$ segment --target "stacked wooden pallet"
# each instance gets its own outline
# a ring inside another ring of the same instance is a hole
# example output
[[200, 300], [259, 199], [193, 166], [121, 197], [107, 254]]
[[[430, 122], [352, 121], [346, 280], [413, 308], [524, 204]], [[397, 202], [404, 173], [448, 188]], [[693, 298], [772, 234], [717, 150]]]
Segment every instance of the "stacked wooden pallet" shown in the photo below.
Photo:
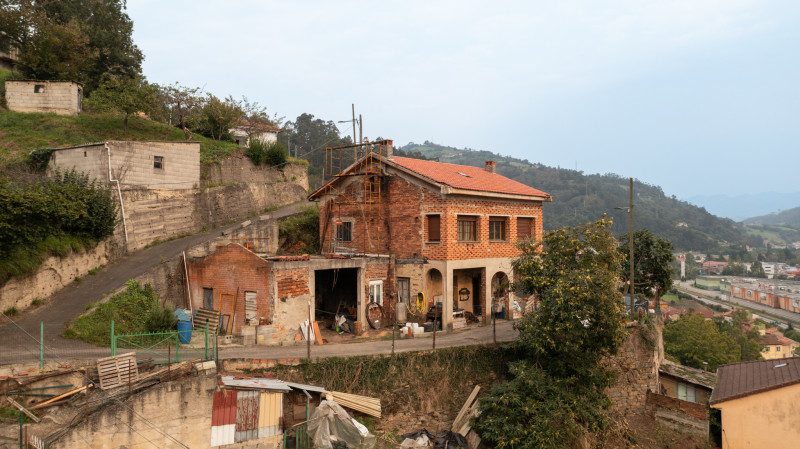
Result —
[[97, 369], [101, 389], [105, 390], [119, 386], [135, 382], [138, 380], [138, 367], [136, 361], [135, 353], [134, 352], [103, 358], [97, 360]]
[[218, 328], [219, 328], [220, 312], [215, 310], [200, 308], [197, 311], [194, 317], [193, 324], [193, 330], [204, 330], [208, 324], [209, 333], [217, 333]]
[[344, 407], [372, 416], [380, 418], [381, 416], [381, 408], [380, 399], [357, 395], [339, 392], [326, 392], [326, 399], [331, 400]]

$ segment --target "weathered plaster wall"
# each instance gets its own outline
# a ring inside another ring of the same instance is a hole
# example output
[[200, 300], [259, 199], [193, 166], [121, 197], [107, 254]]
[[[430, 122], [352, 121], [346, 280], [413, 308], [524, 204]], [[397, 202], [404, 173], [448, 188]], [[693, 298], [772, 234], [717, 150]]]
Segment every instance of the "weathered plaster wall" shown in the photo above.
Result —
[[[203, 375], [155, 385], [125, 401], [126, 406], [118, 404], [106, 408], [94, 414], [68, 431], [65, 435], [49, 445], [50, 449], [93, 448], [99, 449], [125, 447], [131, 448], [158, 447], [174, 447], [175, 443], [163, 434], [168, 434], [185, 445], [194, 449], [210, 448], [211, 439], [211, 417], [213, 394], [216, 389], [216, 375]], [[149, 422], [144, 421], [142, 417], [146, 418]]]
[[723, 448], [767, 448], [794, 447], [800, 437], [800, 422], [797, 418], [800, 413], [800, 404], [797, 400], [800, 395], [800, 383], [712, 405], [721, 411], [721, 415], [723, 439]]
[[32, 301], [37, 298], [45, 299], [62, 288], [74, 282], [75, 278], [86, 276], [89, 271], [107, 263], [116, 251], [117, 247], [113, 241], [109, 239], [99, 244], [94, 248], [80, 253], [73, 253], [63, 258], [52, 256], [45, 260], [36, 272], [28, 276], [16, 278], [12, 278], [0, 287], [0, 310], [6, 310], [12, 307], [22, 310], [30, 306]]

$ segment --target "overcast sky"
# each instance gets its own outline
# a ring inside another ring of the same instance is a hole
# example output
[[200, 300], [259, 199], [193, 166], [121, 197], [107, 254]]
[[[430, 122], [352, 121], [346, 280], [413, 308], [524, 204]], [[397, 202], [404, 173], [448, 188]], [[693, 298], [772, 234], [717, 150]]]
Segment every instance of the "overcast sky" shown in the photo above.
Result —
[[[698, 194], [738, 194], [769, 191], [799, 192], [800, 160], [800, 2], [755, 0], [588, 1], [354, 1], [128, 0], [128, 12], [135, 23], [134, 40], [145, 54], [144, 73], [151, 82], [201, 86], [218, 96], [245, 96], [292, 120], [304, 111], [327, 120], [349, 120], [352, 102], [364, 117], [364, 135], [394, 139], [397, 145], [428, 140], [445, 145], [488, 150], [554, 166], [577, 168], [587, 173], [614, 173], [662, 186], [666, 194], [686, 198]], [[353, 128], [343, 123], [339, 129], [350, 134]]]

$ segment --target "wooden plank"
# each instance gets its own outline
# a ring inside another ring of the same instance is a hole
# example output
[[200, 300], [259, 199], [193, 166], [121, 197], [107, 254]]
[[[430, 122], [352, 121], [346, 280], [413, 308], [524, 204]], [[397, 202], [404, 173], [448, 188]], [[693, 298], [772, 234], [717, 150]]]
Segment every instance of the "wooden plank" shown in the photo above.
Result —
[[465, 418], [467, 417], [470, 410], [472, 406], [475, 401], [480, 390], [480, 386], [476, 385], [459, 412], [457, 416], [453, 422], [451, 429], [453, 432], [457, 432], [463, 426]]
[[19, 410], [20, 410], [29, 417], [36, 423], [40, 423], [40, 419], [34, 414], [28, 410], [23, 406], [10, 397], [6, 396], [6, 398], [13, 406]]
[[97, 360], [97, 371], [100, 384], [100, 388], [106, 390], [120, 385], [138, 380], [138, 367], [135, 357], [135, 353], [134, 352], [103, 358]]
[[57, 396], [34, 406], [32, 409], [37, 409], [45, 407], [52, 403], [64, 398], [71, 396], [77, 393], [88, 389], [92, 387], [92, 384], [87, 384], [87, 385], [70, 391], [61, 395]]
[[324, 344], [321, 336], [321, 332], [318, 324], [315, 320], [315, 322], [313, 322], [313, 330], [315, 338], [317, 344], [321, 345]]

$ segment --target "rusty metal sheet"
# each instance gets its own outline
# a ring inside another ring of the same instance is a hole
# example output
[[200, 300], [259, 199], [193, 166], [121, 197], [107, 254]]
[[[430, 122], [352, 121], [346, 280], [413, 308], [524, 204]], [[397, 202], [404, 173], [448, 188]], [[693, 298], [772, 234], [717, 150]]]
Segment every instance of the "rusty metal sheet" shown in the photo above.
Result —
[[238, 391], [235, 424], [236, 429], [234, 442], [242, 442], [258, 438], [259, 398], [261, 394], [257, 391]]
[[212, 410], [211, 447], [215, 447], [234, 443], [236, 403], [237, 392], [233, 391], [223, 391], [219, 392], [215, 392], [213, 397]]

